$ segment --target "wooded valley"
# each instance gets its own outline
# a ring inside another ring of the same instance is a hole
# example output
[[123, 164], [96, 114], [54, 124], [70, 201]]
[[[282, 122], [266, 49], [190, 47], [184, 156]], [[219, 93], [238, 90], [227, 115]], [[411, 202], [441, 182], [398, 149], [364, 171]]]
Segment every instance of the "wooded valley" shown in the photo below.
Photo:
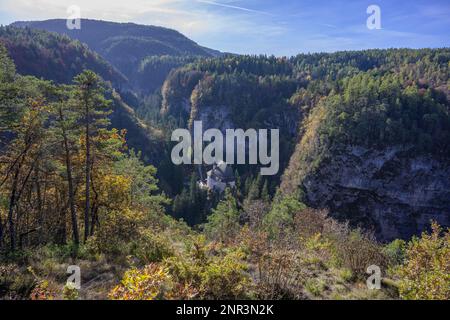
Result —
[[[450, 299], [450, 49], [395, 49], [306, 54], [289, 57], [235, 55], [204, 48], [175, 31], [168, 29], [89, 20], [89, 30], [97, 28], [97, 34], [66, 33], [57, 20], [19, 23], [0, 28], [0, 299], [128, 299]], [[280, 170], [276, 176], [260, 176], [258, 166], [236, 165], [232, 167], [234, 186], [222, 192], [203, 188], [199, 182], [209, 168], [194, 165], [177, 167], [170, 160], [170, 133], [177, 128], [190, 129], [194, 120], [203, 120], [204, 129], [255, 128], [276, 128], [280, 130]], [[366, 284], [368, 267], [375, 265], [381, 269], [381, 290], [371, 290]], [[81, 289], [66, 283], [68, 265], [81, 267]]]

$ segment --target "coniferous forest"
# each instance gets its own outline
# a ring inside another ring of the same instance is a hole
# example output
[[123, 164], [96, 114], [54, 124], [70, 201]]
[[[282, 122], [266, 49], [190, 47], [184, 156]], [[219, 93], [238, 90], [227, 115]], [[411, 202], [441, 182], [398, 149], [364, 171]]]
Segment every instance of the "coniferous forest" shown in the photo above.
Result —
[[[65, 300], [86, 299], [143, 300], [178, 299], [246, 299], [250, 300], [313, 299], [450, 299], [450, 49], [382, 49], [303, 54], [287, 57], [228, 54], [202, 47], [174, 30], [156, 27], [88, 20], [84, 34], [65, 30], [65, 19], [34, 22], [19, 22], [0, 27], [0, 299]], [[231, 169], [234, 185], [222, 191], [205, 188], [201, 183], [210, 167], [198, 165], [173, 165], [171, 133], [178, 128], [191, 129], [195, 120], [202, 120], [205, 128], [280, 129], [280, 169], [275, 176], [262, 176], [255, 165], [233, 165]], [[366, 285], [370, 265], [381, 269], [381, 289], [374, 290]], [[68, 266], [78, 266], [81, 273], [81, 288], [66, 282]]]

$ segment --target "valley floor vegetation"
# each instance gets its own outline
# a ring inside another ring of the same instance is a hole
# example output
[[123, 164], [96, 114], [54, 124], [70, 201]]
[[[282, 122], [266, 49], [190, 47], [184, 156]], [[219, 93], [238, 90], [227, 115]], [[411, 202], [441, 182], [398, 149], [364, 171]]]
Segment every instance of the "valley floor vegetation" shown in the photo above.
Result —
[[[285, 195], [270, 196], [262, 180], [253, 184], [245, 197], [239, 196], [242, 186], [226, 191], [204, 223], [194, 228], [166, 213], [172, 202], [158, 187], [155, 167], [143, 164], [139, 152], [127, 149], [126, 132], [109, 128], [110, 97], [114, 91], [93, 72], [85, 71], [74, 78], [73, 85], [59, 85], [32, 77], [18, 75], [4, 48], [0, 49], [0, 299], [113, 299], [117, 300], [158, 299], [450, 299], [450, 232], [431, 222], [431, 230], [409, 241], [398, 240], [385, 244], [377, 242], [370, 234], [328, 217], [327, 211], [309, 208], [293, 196]], [[366, 268], [375, 264], [382, 269], [382, 285], [380, 290], [368, 290]], [[78, 265], [81, 271], [81, 286], [79, 290], [66, 283], [68, 265]], [[185, 196], [200, 203], [201, 193]]]

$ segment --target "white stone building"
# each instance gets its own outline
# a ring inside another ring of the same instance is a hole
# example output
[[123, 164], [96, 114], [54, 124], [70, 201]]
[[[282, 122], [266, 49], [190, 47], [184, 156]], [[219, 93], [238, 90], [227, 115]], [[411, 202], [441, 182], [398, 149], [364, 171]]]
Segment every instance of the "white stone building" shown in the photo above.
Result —
[[231, 188], [235, 187], [235, 177], [232, 168], [224, 162], [220, 161], [219, 163], [213, 165], [213, 168], [207, 172], [207, 176], [206, 183], [200, 183], [200, 187], [205, 187], [211, 190], [214, 190], [219, 192], [223, 192], [227, 187], [231, 187]]

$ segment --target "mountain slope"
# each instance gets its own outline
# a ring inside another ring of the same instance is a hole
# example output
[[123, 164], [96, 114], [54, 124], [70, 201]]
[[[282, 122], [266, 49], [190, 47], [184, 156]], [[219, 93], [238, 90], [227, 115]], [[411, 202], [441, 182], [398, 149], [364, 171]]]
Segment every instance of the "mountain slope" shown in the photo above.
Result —
[[30, 75], [47, 80], [51, 80], [57, 83], [71, 84], [73, 77], [79, 74], [85, 69], [89, 69], [97, 73], [105, 80], [111, 82], [111, 86], [106, 95], [113, 103], [113, 112], [111, 116], [111, 125], [118, 129], [126, 129], [128, 133], [127, 138], [128, 145], [132, 148], [142, 151], [142, 156], [147, 162], [154, 163], [160, 162], [161, 146], [159, 134], [141, 122], [130, 107], [123, 102], [118, 92], [112, 89], [126, 88], [128, 84], [125, 77], [101, 57], [79, 42], [56, 33], [26, 28], [0, 27], [0, 41], [7, 49], [16, 66], [18, 73], [25, 75]]
[[38, 30], [17, 28], [16, 27], [0, 27], [0, 41], [8, 50], [11, 57], [14, 61], [20, 74], [31, 75], [60, 83], [70, 84], [75, 75], [79, 74], [84, 69], [90, 69], [99, 74], [105, 81], [109, 81], [117, 88], [127, 87], [127, 81], [125, 77], [107, 62], [97, 54], [78, 41], [74, 41], [68, 37], [48, 32]]
[[[445, 226], [450, 226], [450, 110], [448, 81], [450, 54], [449, 49], [423, 50], [375, 50], [326, 54], [300, 55], [287, 60], [268, 57], [239, 56], [202, 60], [171, 72], [163, 87], [162, 113], [185, 120], [185, 127], [195, 120], [203, 120], [203, 129], [212, 128], [280, 128], [280, 167], [282, 171], [289, 164], [284, 172], [280, 188], [280, 196], [297, 195], [297, 199], [314, 208], [328, 208], [332, 216], [372, 231], [381, 239], [408, 238], [423, 231], [432, 219]], [[301, 125], [297, 138], [297, 125]], [[295, 151], [290, 146], [297, 143]]]
[[[195, 120], [203, 120], [205, 128], [280, 128], [280, 175], [284, 169], [278, 196], [294, 195], [308, 206], [329, 209], [332, 216], [373, 231], [380, 239], [407, 238], [424, 230], [432, 218], [444, 226], [450, 226], [450, 109], [449, 70], [450, 52], [449, 48], [416, 50], [400, 49], [339, 52], [332, 54], [303, 54], [288, 59], [262, 56], [226, 56], [212, 59], [211, 53], [174, 31], [161, 28], [83, 20], [83, 39], [128, 73], [132, 88], [152, 91], [162, 84], [161, 129], [167, 134], [173, 127], [188, 126]], [[56, 33], [9, 27], [15, 35], [4, 38], [16, 56], [19, 70], [29, 69], [32, 74], [60, 81], [68, 68], [81, 71], [83, 63], [74, 63], [72, 54], [59, 45]], [[118, 96], [113, 96], [116, 109], [112, 119], [115, 127], [128, 129], [130, 145], [138, 149], [165, 174], [174, 173], [178, 168], [171, 163], [165, 145], [156, 143], [163, 140], [159, 132], [142, 124], [128, 105]], [[47, 22], [19, 23], [14, 25], [48, 28], [58, 26], [60, 32], [66, 32], [64, 19]], [[92, 55], [87, 47], [75, 54], [76, 61]], [[241, 175], [254, 175], [257, 168], [238, 167]], [[274, 191], [278, 186], [279, 175], [269, 179], [269, 190]], [[45, 61], [51, 56], [50, 67], [44, 73], [38, 61]], [[17, 44], [29, 51], [25, 62]], [[181, 186], [184, 178], [180, 174], [180, 180], [164, 179]], [[62, 36], [62, 43], [71, 41]]]
[[[299, 110], [292, 106], [289, 100], [296, 90], [298, 85], [294, 79], [287, 76], [291, 71], [289, 62], [280, 58], [270, 57], [228, 56], [220, 59], [205, 59], [195, 62], [171, 72], [164, 83], [162, 90], [162, 114], [183, 120], [185, 128], [191, 126], [194, 121], [202, 120], [203, 130], [218, 128], [224, 133], [228, 129], [241, 128], [245, 130], [250, 128], [257, 129], [279, 129], [280, 137], [279, 149], [282, 156], [280, 163], [280, 174], [287, 163], [288, 158], [291, 153], [299, 119]], [[245, 174], [243, 169], [239, 174]], [[253, 167], [255, 173], [257, 168]]]
[[81, 29], [68, 30], [66, 26], [66, 20], [62, 19], [53, 19], [55, 20], [20, 22], [16, 22], [11, 25], [18, 27], [28, 27], [65, 34], [72, 38], [87, 44], [90, 48], [100, 54], [113, 65], [126, 75], [129, 76], [134, 72], [141, 61], [148, 56], [160, 56], [164, 55], [179, 56], [193, 56], [212, 57], [220, 53], [200, 46], [177, 31], [161, 27], [141, 25], [130, 23], [118, 23], [103, 21], [84, 19], [81, 20]]
[[[450, 225], [450, 110], [448, 81], [450, 54], [448, 49], [432, 50], [378, 50], [356, 53], [341, 53], [299, 57], [298, 72], [313, 79], [307, 89], [298, 93], [302, 104], [312, 100], [305, 108], [311, 110], [303, 123], [298, 143], [283, 177], [280, 189], [283, 195], [297, 194], [300, 199], [309, 205], [320, 208], [329, 208], [332, 215], [360, 227], [374, 231], [379, 239], [390, 240], [397, 238], [408, 238], [426, 229], [432, 219], [446, 226]], [[319, 94], [320, 98], [310, 99]]]

